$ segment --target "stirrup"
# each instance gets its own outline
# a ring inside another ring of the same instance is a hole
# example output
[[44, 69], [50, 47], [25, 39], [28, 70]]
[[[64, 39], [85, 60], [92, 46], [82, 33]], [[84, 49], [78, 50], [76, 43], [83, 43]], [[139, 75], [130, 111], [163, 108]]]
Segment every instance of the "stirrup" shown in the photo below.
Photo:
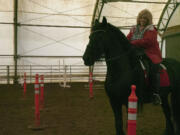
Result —
[[161, 106], [162, 103], [160, 95], [156, 93], [153, 93], [153, 104], [156, 105], [160, 104]]

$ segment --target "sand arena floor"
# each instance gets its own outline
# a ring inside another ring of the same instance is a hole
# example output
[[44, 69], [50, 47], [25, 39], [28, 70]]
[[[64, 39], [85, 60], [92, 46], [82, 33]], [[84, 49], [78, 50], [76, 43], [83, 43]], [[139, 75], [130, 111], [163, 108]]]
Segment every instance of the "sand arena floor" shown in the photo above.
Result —
[[[0, 135], [115, 135], [114, 123], [114, 119], [112, 111], [107, 97], [103, 88], [94, 89], [94, 98], [89, 100], [89, 94], [88, 89], [84, 86], [87, 86], [87, 83], [72, 83], [70, 88], [62, 88], [57, 84], [45, 84], [44, 91], [44, 109], [40, 111], [40, 125], [47, 126], [42, 130], [35, 131], [27, 128], [34, 125], [34, 85], [27, 84], [27, 88], [26, 97], [27, 98], [23, 99], [23, 89], [20, 85], [16, 86], [12, 85], [0, 85]], [[160, 106], [154, 106], [151, 104], [145, 104], [143, 113], [138, 114], [137, 127], [137, 135], [162, 135], [165, 125], [164, 117]], [[124, 109], [123, 107], [124, 115], [123, 119], [125, 120], [124, 125], [126, 125], [126, 120], [127, 116], [125, 107]]]

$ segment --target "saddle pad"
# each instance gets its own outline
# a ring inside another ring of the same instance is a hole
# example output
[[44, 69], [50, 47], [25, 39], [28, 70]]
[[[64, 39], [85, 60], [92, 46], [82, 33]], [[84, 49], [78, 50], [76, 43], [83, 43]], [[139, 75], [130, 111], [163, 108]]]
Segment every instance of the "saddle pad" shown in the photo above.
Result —
[[[168, 75], [166, 66], [161, 63], [160, 66], [161, 66], [160, 73], [160, 86], [162, 87], [166, 87], [170, 85], [169, 75], [168, 77]], [[140, 59], [139, 61], [141, 66], [144, 72], [145, 80], [148, 85], [149, 82], [149, 78], [148, 80], [147, 72], [146, 68], [144, 64]]]
[[160, 71], [160, 86], [162, 87], [166, 87], [170, 85], [170, 82], [169, 77], [167, 72], [167, 68], [165, 67], [166, 66], [161, 63], [160, 65], [162, 69]]

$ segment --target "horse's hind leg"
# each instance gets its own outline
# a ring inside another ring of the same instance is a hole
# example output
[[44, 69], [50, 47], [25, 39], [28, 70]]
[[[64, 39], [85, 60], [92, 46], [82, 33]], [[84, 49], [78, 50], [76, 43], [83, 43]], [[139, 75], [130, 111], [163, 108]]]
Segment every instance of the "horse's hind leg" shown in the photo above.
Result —
[[122, 104], [118, 103], [113, 100], [110, 100], [111, 106], [113, 110], [115, 119], [115, 125], [116, 131], [116, 135], [125, 135], [123, 130], [123, 126], [122, 113]]
[[167, 96], [163, 97], [162, 98], [162, 108], [165, 116], [166, 122], [166, 127], [164, 135], [175, 135], [174, 130], [173, 124], [171, 118], [171, 113], [170, 106], [169, 105]]
[[175, 124], [175, 132], [176, 134], [174, 135], [180, 135], [180, 108], [179, 110], [180, 104], [180, 86], [178, 86], [174, 89], [176, 90], [172, 93], [171, 97], [171, 101], [173, 110], [173, 116], [174, 118], [173, 117]]

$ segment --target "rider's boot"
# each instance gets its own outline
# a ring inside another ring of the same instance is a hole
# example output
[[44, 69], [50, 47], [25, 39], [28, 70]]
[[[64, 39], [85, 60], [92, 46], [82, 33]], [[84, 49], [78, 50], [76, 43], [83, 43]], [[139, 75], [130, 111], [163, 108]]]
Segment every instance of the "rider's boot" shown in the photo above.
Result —
[[152, 76], [152, 83], [153, 97], [153, 104], [156, 105], [162, 104], [161, 98], [160, 95], [160, 73], [158, 72], [159, 73], [154, 73]]

